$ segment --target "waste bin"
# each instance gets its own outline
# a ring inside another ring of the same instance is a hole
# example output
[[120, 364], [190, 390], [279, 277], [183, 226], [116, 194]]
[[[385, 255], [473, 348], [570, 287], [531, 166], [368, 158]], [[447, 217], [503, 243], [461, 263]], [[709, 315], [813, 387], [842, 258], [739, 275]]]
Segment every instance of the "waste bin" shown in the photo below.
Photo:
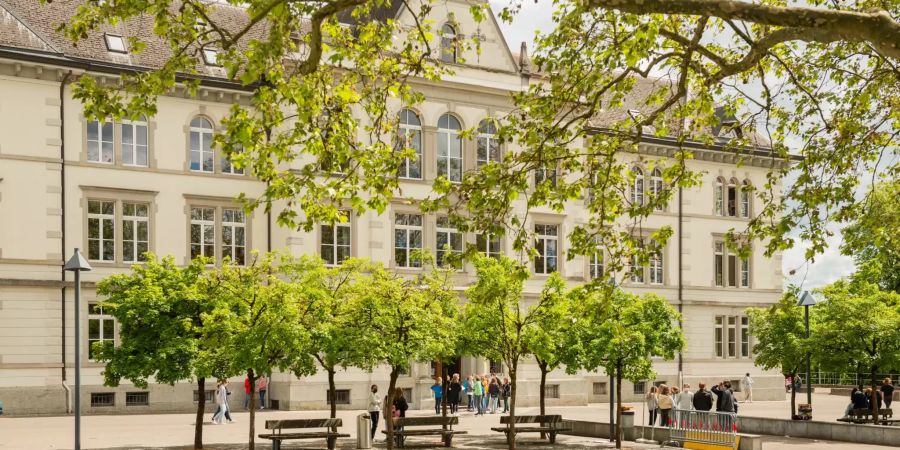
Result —
[[367, 413], [358, 414], [357, 421], [357, 449], [370, 449], [372, 445], [371, 438], [371, 416]]

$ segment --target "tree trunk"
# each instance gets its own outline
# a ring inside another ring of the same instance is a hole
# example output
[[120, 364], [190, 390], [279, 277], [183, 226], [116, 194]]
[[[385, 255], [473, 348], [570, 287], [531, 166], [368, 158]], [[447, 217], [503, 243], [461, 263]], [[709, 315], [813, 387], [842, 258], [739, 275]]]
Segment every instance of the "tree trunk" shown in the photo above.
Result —
[[514, 429], [515, 427], [515, 411], [517, 387], [517, 362], [511, 365], [510, 370], [510, 382], [511, 390], [509, 416], [509, 428], [507, 435], [508, 446], [509, 450], [516, 450], [516, 438]]
[[[447, 366], [442, 363], [440, 365], [441, 371], [440, 371], [442, 391], [441, 409], [441, 413], [442, 417], [447, 417], [447, 408], [449, 389], [449, 383], [448, 379]], [[448, 428], [445, 421], [442, 425], [442, 429], [446, 430]]]
[[205, 378], [201, 377], [197, 379], [198, 393], [198, 403], [196, 415], [195, 426], [194, 449], [203, 449], [203, 417], [205, 413]]
[[387, 398], [388, 403], [386, 406], [384, 413], [385, 417], [384, 420], [387, 432], [387, 440], [386, 442], [387, 450], [392, 450], [394, 447], [394, 436], [393, 415], [392, 406], [395, 399], [395, 395], [394, 393], [396, 386], [396, 382], [400, 371], [396, 367], [392, 367], [389, 384]]
[[877, 366], [873, 365], [871, 368], [871, 387], [872, 391], [871, 406], [872, 410], [873, 424], [879, 424], [878, 417], [879, 408], [878, 403], [878, 395], [879, 391], [877, 387], [877, 383], [876, 376]]
[[255, 384], [256, 378], [252, 369], [248, 369], [247, 374], [247, 378], [249, 379], [250, 389], [250, 397], [249, 406], [250, 410], [249, 415], [249, 431], [248, 450], [255, 450], [255, 422], [256, 400], [256, 391]]
[[796, 374], [790, 374], [791, 382], [790, 380], [791, 400], [791, 419], [793, 420], [796, 415], [796, 391], [795, 384]]
[[621, 449], [622, 437], [621, 417], [622, 397], [621, 387], [622, 375], [621, 365], [617, 365], [615, 373], [616, 405], [616, 424], [615, 428], [616, 436], [615, 435], [617, 449]]
[[328, 377], [329, 390], [330, 406], [330, 418], [336, 418], [336, 403], [335, 399], [336, 393], [336, 389], [334, 377], [335, 377], [335, 372], [334, 368], [326, 368], [327, 373]]
[[[547, 364], [538, 360], [538, 365], [541, 372], [540, 384], [539, 401], [539, 414], [542, 416], [546, 414], [545, 401], [546, 376], [547, 374]], [[540, 432], [540, 439], [546, 439], [546, 433]], [[543, 423], [539, 424], [543, 427], [544, 425]]]

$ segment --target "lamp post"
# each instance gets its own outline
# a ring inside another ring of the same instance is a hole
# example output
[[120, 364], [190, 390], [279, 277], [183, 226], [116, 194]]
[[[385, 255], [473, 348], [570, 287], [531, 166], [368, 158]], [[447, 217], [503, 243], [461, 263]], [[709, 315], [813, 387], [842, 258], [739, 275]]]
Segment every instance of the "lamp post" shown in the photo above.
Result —
[[[804, 312], [805, 334], [807, 340], [810, 336], [809, 319], [809, 307], [816, 304], [816, 300], [808, 291], [804, 291], [801, 296], [798, 302], [798, 306], [804, 306]], [[810, 354], [808, 350], [806, 353], [806, 378], [807, 404], [811, 404], [811, 385], [810, 362]]]
[[75, 398], [74, 402], [75, 416], [75, 441], [74, 450], [81, 450], [80, 433], [80, 421], [81, 417], [80, 402], [81, 372], [80, 359], [81, 355], [80, 351], [80, 332], [81, 324], [80, 319], [81, 299], [80, 301], [81, 294], [80, 273], [83, 271], [90, 271], [92, 268], [81, 254], [78, 248], [75, 248], [73, 255], [64, 266], [64, 270], [74, 272], [74, 282], [75, 288], [74, 305], [74, 321], [75, 319], [74, 332], [75, 372]]

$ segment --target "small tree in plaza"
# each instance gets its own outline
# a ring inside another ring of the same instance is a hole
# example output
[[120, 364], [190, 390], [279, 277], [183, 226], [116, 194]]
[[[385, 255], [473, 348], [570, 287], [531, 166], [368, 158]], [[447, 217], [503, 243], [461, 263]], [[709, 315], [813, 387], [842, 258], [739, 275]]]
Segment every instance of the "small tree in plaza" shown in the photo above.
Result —
[[371, 264], [361, 259], [350, 259], [335, 267], [326, 267], [323, 260], [317, 257], [303, 257], [294, 263], [281, 268], [290, 282], [296, 283], [311, 304], [309, 313], [298, 317], [303, 325], [308, 324], [311, 337], [310, 354], [327, 374], [328, 380], [328, 397], [330, 401], [330, 417], [336, 418], [336, 394], [335, 375], [338, 369], [353, 366], [370, 370], [376, 362], [374, 358], [355, 338], [354, 324], [350, 319], [353, 296], [358, 294], [361, 288], [360, 284], [365, 282], [364, 272], [368, 271]]
[[[747, 308], [750, 324], [750, 332], [754, 339], [753, 353], [755, 365], [766, 370], [778, 369], [785, 377], [795, 378], [804, 366], [807, 348], [805, 335], [804, 316], [803, 308], [797, 304], [798, 294], [798, 288], [791, 286], [778, 303], [766, 308]], [[796, 413], [796, 389], [791, 389], [790, 413], [792, 418]]]
[[539, 399], [540, 415], [545, 415], [546, 379], [548, 373], [560, 367], [563, 363], [565, 337], [572, 323], [572, 318], [569, 302], [570, 298], [566, 292], [566, 286], [562, 276], [554, 272], [547, 280], [541, 294], [540, 304], [543, 310], [528, 327], [525, 336], [526, 346], [535, 359], [541, 373]]
[[628, 293], [616, 287], [607, 285], [593, 286], [589, 285], [572, 291], [573, 316], [575, 320], [569, 332], [567, 370], [571, 372], [580, 369], [592, 371], [602, 368], [614, 377], [617, 404], [616, 421], [616, 448], [621, 448], [622, 435], [621, 426], [621, 381], [625, 379], [635, 382], [655, 377], [651, 358], [655, 356], [670, 360], [674, 358], [676, 353], [684, 348], [685, 342], [682, 331], [677, 325], [680, 315], [665, 299], [654, 294], [639, 295]]
[[[351, 338], [374, 359], [390, 367], [390, 378], [388, 392], [389, 405], [393, 403], [397, 379], [401, 373], [408, 370], [411, 361], [429, 361], [446, 358], [452, 351], [456, 337], [454, 332], [459, 299], [444, 295], [437, 296], [428, 294], [430, 287], [419, 278], [405, 278], [379, 265], [372, 265], [370, 274], [357, 285], [359, 289], [351, 299], [349, 320], [355, 333]], [[388, 413], [385, 418], [388, 450], [394, 448], [393, 417]]]
[[217, 370], [224, 376], [245, 373], [251, 385], [249, 436], [248, 445], [250, 450], [255, 449], [255, 382], [259, 376], [271, 372], [275, 369], [291, 372], [298, 377], [314, 373], [315, 364], [310, 354], [312, 343], [307, 318], [312, 317], [312, 309], [315, 304], [302, 290], [302, 285], [283, 280], [279, 265], [290, 266], [291, 261], [288, 257], [269, 254], [261, 258], [254, 257], [253, 262], [247, 266], [232, 265], [226, 260], [221, 268], [207, 278], [203, 288], [219, 300], [214, 310], [204, 316], [204, 335], [208, 345], [219, 348], [227, 358]]
[[[882, 290], [868, 277], [871, 273], [859, 272], [850, 279], [843, 279], [824, 287], [820, 290], [825, 299], [813, 308], [810, 345], [817, 364], [825, 370], [850, 372], [856, 371], [858, 366], [869, 369], [873, 400], [879, 391], [876, 375], [880, 368], [900, 367], [900, 294]], [[873, 423], [878, 423], [878, 402], [872, 401]]]
[[216, 307], [217, 298], [197, 288], [199, 280], [206, 276], [207, 259], [198, 258], [185, 267], [178, 267], [171, 256], [160, 260], [154, 255], [148, 253], [145, 263], [134, 265], [131, 272], [112, 275], [100, 281], [96, 292], [106, 299], [101, 304], [104, 311], [116, 319], [119, 329], [118, 346], [109, 341], [90, 349], [97, 354], [93, 359], [106, 364], [103, 373], [105, 385], [116, 386], [124, 379], [141, 388], [146, 388], [151, 377], [158, 383], [172, 384], [185, 380], [196, 380], [198, 393], [195, 427], [194, 449], [203, 449], [203, 416], [205, 408], [205, 379], [216, 374], [212, 362], [220, 356], [216, 345], [203, 339], [203, 317]]
[[[549, 303], [556, 299], [554, 295], [541, 295], [537, 303], [528, 309], [522, 302], [524, 283], [529, 277], [529, 271], [524, 265], [502, 255], [499, 259], [476, 255], [473, 260], [478, 281], [466, 290], [467, 302], [464, 307], [464, 334], [470, 342], [469, 348], [473, 349], [477, 355], [501, 361], [507, 366], [511, 387], [510, 408], [509, 412], [510, 428], [514, 428], [517, 389], [518, 365], [521, 360], [530, 354], [528, 335], [542, 315], [550, 313]], [[507, 433], [509, 449], [515, 450], [516, 446], [515, 434], [511, 431]]]

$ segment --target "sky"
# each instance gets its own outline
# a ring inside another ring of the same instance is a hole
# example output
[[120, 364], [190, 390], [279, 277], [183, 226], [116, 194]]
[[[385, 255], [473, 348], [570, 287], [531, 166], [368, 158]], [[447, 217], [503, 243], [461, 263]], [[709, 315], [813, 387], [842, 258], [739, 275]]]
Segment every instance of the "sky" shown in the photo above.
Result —
[[[837, 233], [828, 239], [829, 246], [824, 253], [816, 256], [814, 262], [807, 262], [804, 254], [807, 247], [804, 242], [798, 241], [793, 248], [782, 253], [782, 270], [785, 276], [785, 285], [792, 284], [798, 285], [802, 289], [813, 289], [832, 282], [853, 272], [855, 267], [851, 258], [841, 254], [839, 248], [843, 238], [836, 226], [831, 229]], [[524, 0], [520, 12], [510, 24], [496, 18], [512, 52], [518, 52], [521, 42], [527, 42], [529, 50], [533, 48], [532, 42], [536, 32], [544, 32], [552, 30], [552, 7], [547, 3]], [[495, 14], [509, 4], [509, 0], [491, 0], [490, 4]], [[788, 189], [790, 180], [784, 181]]]

